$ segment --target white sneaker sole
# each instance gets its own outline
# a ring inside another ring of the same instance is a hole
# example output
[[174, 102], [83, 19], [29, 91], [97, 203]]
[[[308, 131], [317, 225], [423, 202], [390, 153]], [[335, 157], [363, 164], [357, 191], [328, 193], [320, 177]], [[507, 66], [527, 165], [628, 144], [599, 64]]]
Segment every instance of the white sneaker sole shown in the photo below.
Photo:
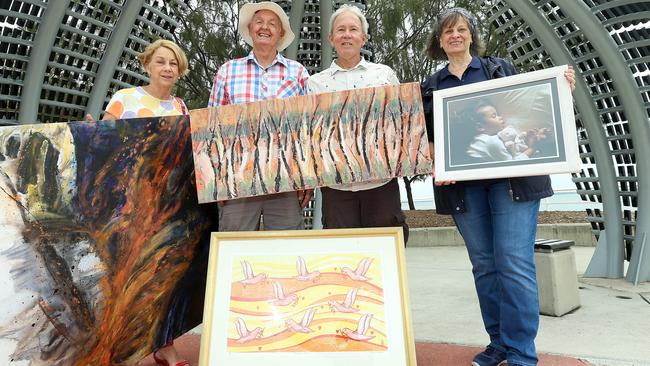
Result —
[[[505, 366], [507, 363], [507, 361], [505, 360], [501, 362], [496, 366]], [[472, 366], [481, 366], [478, 363], [474, 362], [472, 362]]]

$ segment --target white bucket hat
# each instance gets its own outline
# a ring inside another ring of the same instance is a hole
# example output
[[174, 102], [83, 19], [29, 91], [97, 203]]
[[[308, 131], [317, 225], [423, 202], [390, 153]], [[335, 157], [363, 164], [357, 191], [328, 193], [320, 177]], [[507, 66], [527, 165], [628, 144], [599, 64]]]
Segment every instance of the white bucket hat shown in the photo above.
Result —
[[268, 10], [273, 12], [277, 15], [281, 22], [284, 34], [278, 43], [277, 48], [278, 52], [284, 50], [294, 40], [295, 36], [291, 29], [289, 19], [283, 9], [277, 4], [271, 1], [264, 1], [257, 3], [246, 3], [240, 8], [238, 29], [240, 34], [245, 42], [251, 46], [253, 46], [252, 38], [249, 31], [248, 26], [256, 12], [262, 10]]

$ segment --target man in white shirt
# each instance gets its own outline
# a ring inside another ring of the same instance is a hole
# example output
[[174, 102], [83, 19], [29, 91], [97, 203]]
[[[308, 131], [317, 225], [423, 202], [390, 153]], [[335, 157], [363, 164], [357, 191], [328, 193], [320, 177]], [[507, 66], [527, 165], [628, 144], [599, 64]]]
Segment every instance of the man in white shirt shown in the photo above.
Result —
[[[361, 55], [361, 49], [368, 39], [368, 22], [359, 8], [349, 5], [344, 5], [331, 15], [330, 22], [330, 32], [329, 41], [336, 50], [337, 58], [328, 69], [312, 76], [307, 81], [307, 91], [311, 94], [393, 84], [400, 84], [397, 76], [391, 68], [385, 65], [368, 62]], [[348, 184], [322, 188], [323, 201], [322, 210], [324, 228], [346, 228], [369, 227], [402, 226], [404, 230], [405, 242], [408, 237], [408, 227], [405, 222], [405, 217], [402, 211], [398, 184], [396, 179], [377, 182]]]

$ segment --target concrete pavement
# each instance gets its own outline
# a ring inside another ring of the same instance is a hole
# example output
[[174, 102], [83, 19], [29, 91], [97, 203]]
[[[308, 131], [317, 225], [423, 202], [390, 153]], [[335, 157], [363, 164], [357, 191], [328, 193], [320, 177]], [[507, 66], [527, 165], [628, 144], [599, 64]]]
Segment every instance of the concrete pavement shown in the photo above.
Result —
[[[417, 366], [469, 366], [475, 354], [482, 351], [483, 348], [442, 343], [416, 342]], [[175, 342], [175, 346], [180, 354], [190, 362], [190, 365], [198, 365], [199, 352], [200, 348], [200, 334], [191, 333], [181, 337]], [[588, 362], [569, 357], [544, 354], [539, 355], [540, 361], [538, 366], [590, 366]], [[141, 366], [155, 366], [154, 359], [150, 356], [138, 363]], [[331, 365], [341, 365], [339, 360], [333, 359]], [[218, 365], [209, 365], [211, 366], [231, 366], [233, 365]]]
[[[580, 288], [581, 308], [561, 317], [542, 316], [537, 341], [538, 353], [572, 356], [587, 361], [593, 365], [614, 366], [650, 366], [650, 304], [642, 296], [650, 291], [650, 283], [641, 284], [635, 288], [623, 280], [587, 279], [580, 278]], [[438, 343], [449, 343], [461, 345], [480, 346], [487, 344], [488, 338], [483, 328], [469, 262], [465, 248], [457, 246], [412, 248], [407, 249], [407, 264], [413, 313], [413, 327], [416, 340]], [[594, 247], [574, 247], [578, 275], [583, 274], [594, 251]]]
[[[580, 278], [580, 288], [581, 308], [561, 317], [542, 316], [537, 344], [540, 361], [539, 366], [574, 366], [582, 365], [605, 366], [650, 366], [650, 282], [635, 287], [622, 280], [588, 279]], [[413, 319], [413, 330], [416, 341], [416, 351], [419, 366], [469, 366], [473, 355], [482, 350], [488, 339], [483, 328], [471, 273], [471, 268], [465, 248], [461, 246], [409, 247], [406, 251], [407, 268]], [[200, 334], [200, 327], [177, 341], [178, 350], [197, 366]], [[577, 269], [579, 276], [585, 271], [595, 247], [574, 247]], [[149, 356], [140, 365], [154, 365]]]

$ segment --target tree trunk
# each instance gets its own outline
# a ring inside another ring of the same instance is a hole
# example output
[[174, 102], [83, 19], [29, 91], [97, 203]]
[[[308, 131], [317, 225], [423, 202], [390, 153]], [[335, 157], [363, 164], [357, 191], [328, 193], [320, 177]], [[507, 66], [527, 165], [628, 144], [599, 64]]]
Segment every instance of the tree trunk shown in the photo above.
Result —
[[405, 183], [405, 187], [407, 194], [407, 198], [410, 211], [411, 210], [415, 210], [415, 207], [412, 194], [411, 185], [411, 180], [407, 177], [403, 177], [404, 185]]

